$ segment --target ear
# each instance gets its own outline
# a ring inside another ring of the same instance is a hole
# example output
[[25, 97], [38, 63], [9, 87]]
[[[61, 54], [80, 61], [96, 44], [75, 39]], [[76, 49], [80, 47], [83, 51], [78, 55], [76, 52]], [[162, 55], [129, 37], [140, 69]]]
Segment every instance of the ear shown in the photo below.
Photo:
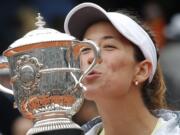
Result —
[[144, 60], [137, 64], [135, 78], [134, 82], [135, 81], [138, 81], [136, 82], [141, 83], [147, 80], [149, 77], [152, 71], [152, 65], [150, 61], [146, 59], [147, 60]]

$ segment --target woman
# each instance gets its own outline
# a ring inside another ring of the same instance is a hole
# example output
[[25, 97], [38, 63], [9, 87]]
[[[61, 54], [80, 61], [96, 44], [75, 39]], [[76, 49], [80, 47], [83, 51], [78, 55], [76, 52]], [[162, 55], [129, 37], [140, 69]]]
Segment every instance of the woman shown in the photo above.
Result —
[[[97, 5], [92, 3], [83, 3], [72, 9], [67, 16], [65, 22], [65, 31], [81, 40], [86, 39], [94, 41], [101, 49], [101, 61], [97, 64], [92, 72], [84, 79], [84, 85], [88, 88], [84, 92], [85, 98], [92, 100], [96, 103], [99, 113], [102, 119], [102, 122], [95, 125], [85, 134], [90, 135], [166, 135], [180, 135], [180, 125], [178, 121], [180, 120], [180, 112], [174, 112], [163, 110], [159, 110], [166, 107], [165, 98], [164, 99], [165, 87], [158, 63], [158, 56], [153, 38], [146, 30], [132, 19], [123, 13], [107, 12], [104, 9]], [[83, 48], [81, 56], [81, 63], [82, 69], [86, 69], [93, 60], [93, 54], [90, 48]]]

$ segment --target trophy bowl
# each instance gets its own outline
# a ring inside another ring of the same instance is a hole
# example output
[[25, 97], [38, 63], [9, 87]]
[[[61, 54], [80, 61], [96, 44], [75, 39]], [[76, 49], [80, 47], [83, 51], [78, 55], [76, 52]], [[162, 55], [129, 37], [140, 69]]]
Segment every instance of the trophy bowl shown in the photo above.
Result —
[[[80, 41], [76, 40], [71, 36], [57, 31], [53, 29], [45, 28], [44, 29], [42, 19], [39, 15], [38, 22], [38, 29], [32, 31], [28, 33], [22, 38], [16, 41], [3, 53], [8, 59], [8, 65], [10, 70], [11, 82], [15, 99], [15, 102], [19, 110], [23, 116], [34, 121], [34, 125], [27, 133], [27, 135], [38, 134], [36, 135], [53, 134], [72, 134], [76, 135], [83, 134], [83, 132], [79, 126], [70, 119], [80, 108], [83, 102], [83, 92], [82, 92], [85, 87], [80, 83], [83, 79], [91, 70], [96, 63], [99, 56], [99, 48], [93, 42], [89, 41]], [[94, 59], [92, 63], [86, 71], [82, 71], [80, 68], [80, 60], [81, 50], [84, 46], [90, 48], [94, 51]]]

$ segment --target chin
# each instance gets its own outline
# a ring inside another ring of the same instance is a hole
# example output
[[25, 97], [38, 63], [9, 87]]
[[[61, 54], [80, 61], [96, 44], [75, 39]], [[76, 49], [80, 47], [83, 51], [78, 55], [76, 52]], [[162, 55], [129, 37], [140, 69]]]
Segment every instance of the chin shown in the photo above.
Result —
[[94, 100], [95, 96], [96, 98], [97, 93], [95, 89], [89, 89], [88, 86], [86, 91], [84, 91], [84, 95], [85, 99], [92, 100]]

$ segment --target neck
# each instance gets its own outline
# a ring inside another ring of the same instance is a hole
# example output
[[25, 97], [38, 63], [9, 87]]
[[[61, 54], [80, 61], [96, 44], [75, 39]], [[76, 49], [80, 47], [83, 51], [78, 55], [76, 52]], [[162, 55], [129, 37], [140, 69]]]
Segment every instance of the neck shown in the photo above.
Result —
[[105, 129], [105, 135], [150, 135], [152, 132], [157, 122], [157, 118], [156, 118], [152, 115], [144, 104], [141, 97], [140, 92], [137, 91], [139, 90], [131, 90], [128, 94], [122, 97], [111, 99], [98, 99], [98, 101], [96, 101], [99, 111], [101, 117], [102, 117], [104, 129]]

